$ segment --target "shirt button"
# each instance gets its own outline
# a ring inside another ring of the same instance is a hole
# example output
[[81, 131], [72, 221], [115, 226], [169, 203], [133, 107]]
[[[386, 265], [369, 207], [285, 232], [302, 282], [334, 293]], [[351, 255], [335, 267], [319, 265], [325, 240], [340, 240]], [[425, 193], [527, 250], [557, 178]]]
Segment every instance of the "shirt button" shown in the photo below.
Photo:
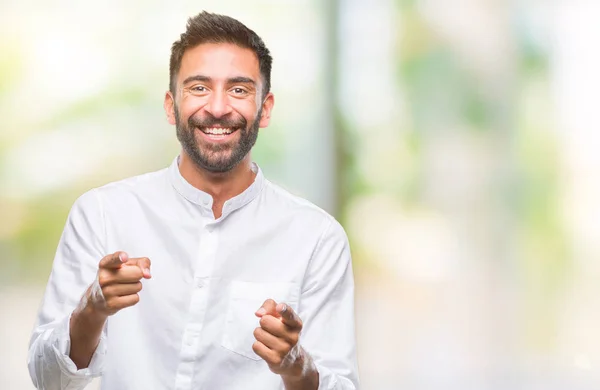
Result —
[[196, 287], [199, 288], [203, 288], [205, 285], [205, 281], [202, 279], [197, 279], [196, 282]]

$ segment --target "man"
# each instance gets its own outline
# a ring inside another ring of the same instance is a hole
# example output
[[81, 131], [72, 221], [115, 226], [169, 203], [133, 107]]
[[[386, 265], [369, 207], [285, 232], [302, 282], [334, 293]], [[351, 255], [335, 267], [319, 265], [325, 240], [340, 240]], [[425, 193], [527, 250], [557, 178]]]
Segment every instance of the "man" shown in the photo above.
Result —
[[275, 99], [270, 90], [271, 55], [260, 38], [236, 19], [203, 12], [188, 21], [187, 30], [172, 47], [170, 66], [170, 88], [163, 103], [169, 122], [174, 125], [183, 150], [168, 169], [109, 184], [86, 193], [74, 203], [60, 241], [40, 313], [30, 343], [28, 366], [35, 386], [44, 389], [82, 389], [93, 377], [102, 375], [102, 388], [111, 390], [156, 389], [354, 389], [358, 387], [353, 318], [353, 279], [348, 241], [342, 227], [327, 213], [268, 182], [257, 165], [251, 162], [250, 151], [257, 138], [259, 128], [268, 127]]

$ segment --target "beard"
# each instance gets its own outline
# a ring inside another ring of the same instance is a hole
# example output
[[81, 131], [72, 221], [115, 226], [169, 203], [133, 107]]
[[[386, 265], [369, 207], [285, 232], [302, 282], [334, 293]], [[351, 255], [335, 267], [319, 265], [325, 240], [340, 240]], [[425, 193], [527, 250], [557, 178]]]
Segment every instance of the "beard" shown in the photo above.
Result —
[[[257, 140], [259, 128], [259, 120], [262, 114], [262, 106], [250, 126], [242, 116], [236, 117], [231, 115], [223, 118], [216, 118], [208, 113], [202, 118], [190, 117], [186, 123], [181, 121], [177, 106], [175, 106], [176, 131], [178, 139], [184, 150], [198, 168], [214, 173], [221, 173], [228, 172], [239, 164], [251, 150]], [[209, 143], [202, 140], [200, 135], [196, 133], [196, 129], [200, 130], [212, 127], [230, 128], [240, 133], [238, 140], [225, 143]]]

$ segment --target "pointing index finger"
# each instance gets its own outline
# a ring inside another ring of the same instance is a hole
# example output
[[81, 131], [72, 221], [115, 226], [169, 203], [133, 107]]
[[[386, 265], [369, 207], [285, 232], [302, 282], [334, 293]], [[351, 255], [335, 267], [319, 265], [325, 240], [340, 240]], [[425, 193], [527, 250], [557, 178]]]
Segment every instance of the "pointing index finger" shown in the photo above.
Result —
[[101, 268], [116, 269], [120, 268], [122, 264], [128, 261], [128, 254], [122, 251], [118, 251], [114, 253], [106, 256], [100, 261], [99, 266]]
[[302, 328], [302, 322], [298, 315], [294, 311], [291, 306], [285, 303], [281, 303], [277, 305], [276, 311], [281, 315], [281, 319], [284, 324], [291, 328]]
[[276, 310], [277, 303], [272, 299], [267, 299], [263, 304], [256, 312], [255, 314], [257, 317], [261, 317], [267, 314], [269, 314], [273, 315]]

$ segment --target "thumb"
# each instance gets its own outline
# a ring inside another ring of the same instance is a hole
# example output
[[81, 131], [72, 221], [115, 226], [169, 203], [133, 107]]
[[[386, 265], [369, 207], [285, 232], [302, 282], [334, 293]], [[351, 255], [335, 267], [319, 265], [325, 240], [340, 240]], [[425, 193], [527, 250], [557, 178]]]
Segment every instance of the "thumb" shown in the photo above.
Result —
[[126, 252], [120, 251], [115, 252], [115, 253], [108, 255], [101, 259], [99, 263], [99, 268], [112, 269], [117, 269], [121, 267], [123, 263], [127, 262], [129, 258]]
[[277, 312], [281, 315], [281, 319], [284, 324], [291, 328], [295, 328], [302, 329], [302, 322], [298, 315], [297, 315], [289, 304], [281, 303], [277, 305]]

